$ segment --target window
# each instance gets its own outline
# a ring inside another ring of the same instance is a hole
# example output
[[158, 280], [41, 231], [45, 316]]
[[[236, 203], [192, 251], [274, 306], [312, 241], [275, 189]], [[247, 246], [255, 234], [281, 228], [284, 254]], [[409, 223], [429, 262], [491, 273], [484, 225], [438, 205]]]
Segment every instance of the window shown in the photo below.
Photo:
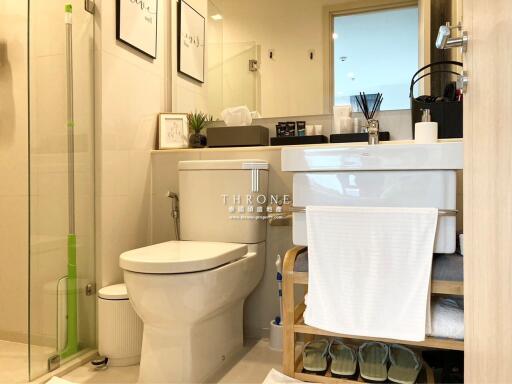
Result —
[[353, 96], [363, 91], [369, 95], [380, 92], [385, 96], [380, 110], [410, 109], [409, 92], [410, 79], [418, 68], [418, 7], [412, 7], [402, 8], [367, 12], [355, 14], [334, 16], [332, 36], [334, 49], [333, 54], [334, 77], [333, 82], [335, 105], [354, 104]]

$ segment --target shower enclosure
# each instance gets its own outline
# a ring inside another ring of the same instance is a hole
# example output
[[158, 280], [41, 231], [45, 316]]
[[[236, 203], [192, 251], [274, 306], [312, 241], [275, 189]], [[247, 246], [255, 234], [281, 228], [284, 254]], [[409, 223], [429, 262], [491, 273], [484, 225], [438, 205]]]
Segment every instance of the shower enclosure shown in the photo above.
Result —
[[93, 15], [84, 9], [84, 0], [5, 0], [0, 2], [0, 294], [0, 382], [22, 383], [36, 378], [95, 346], [94, 183], [94, 61]]

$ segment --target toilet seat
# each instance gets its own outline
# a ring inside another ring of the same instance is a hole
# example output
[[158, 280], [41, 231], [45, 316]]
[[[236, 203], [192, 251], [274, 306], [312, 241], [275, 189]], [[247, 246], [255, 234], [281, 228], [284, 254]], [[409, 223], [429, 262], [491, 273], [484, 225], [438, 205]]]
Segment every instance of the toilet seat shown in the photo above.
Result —
[[122, 269], [134, 272], [152, 274], [173, 274], [198, 272], [213, 269], [241, 258], [248, 253], [247, 245], [243, 244], [224, 243], [216, 242], [184, 241], [171, 241], [125, 252], [120, 257], [120, 266]]

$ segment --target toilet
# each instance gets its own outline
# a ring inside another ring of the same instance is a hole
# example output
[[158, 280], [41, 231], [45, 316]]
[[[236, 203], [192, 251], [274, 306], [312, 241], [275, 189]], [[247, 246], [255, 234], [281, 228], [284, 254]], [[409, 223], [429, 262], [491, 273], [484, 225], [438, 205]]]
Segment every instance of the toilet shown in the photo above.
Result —
[[171, 241], [125, 252], [119, 257], [131, 303], [144, 324], [139, 379], [139, 383], [197, 383], [204, 382], [238, 354], [243, 346], [243, 304], [262, 278], [265, 264], [266, 223], [261, 216], [266, 215], [268, 180], [268, 163], [260, 160], [224, 160], [220, 161], [184, 161], [179, 163], [180, 241]]

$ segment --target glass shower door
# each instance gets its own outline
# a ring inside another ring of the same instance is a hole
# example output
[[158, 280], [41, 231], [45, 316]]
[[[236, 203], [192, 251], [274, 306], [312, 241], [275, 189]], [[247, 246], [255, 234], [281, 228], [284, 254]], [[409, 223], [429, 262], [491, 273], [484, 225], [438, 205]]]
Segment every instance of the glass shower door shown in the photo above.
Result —
[[[30, 0], [29, 37], [30, 42], [29, 61], [30, 85], [30, 250], [29, 328], [30, 359], [30, 378], [34, 379], [54, 368], [77, 353], [95, 345], [94, 246], [94, 128], [93, 15], [84, 10], [83, 0], [61, 1]], [[72, 44], [66, 45], [66, 36], [70, 37]], [[69, 106], [74, 113], [70, 115]]]

